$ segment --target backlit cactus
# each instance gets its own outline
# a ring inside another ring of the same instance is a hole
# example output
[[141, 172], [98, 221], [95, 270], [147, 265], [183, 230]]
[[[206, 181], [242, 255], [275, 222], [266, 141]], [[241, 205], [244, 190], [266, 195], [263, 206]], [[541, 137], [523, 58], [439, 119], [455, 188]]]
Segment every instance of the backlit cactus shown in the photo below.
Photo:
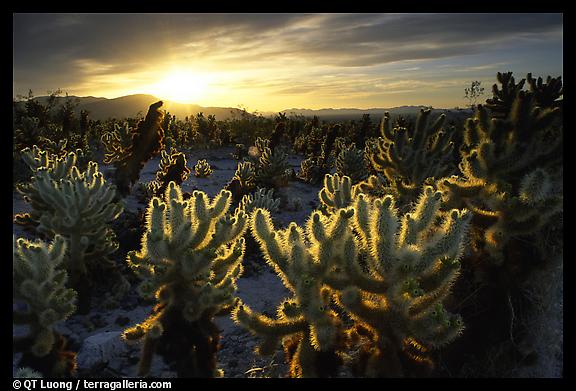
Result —
[[[267, 262], [294, 294], [279, 305], [276, 319], [252, 311], [246, 304], [240, 304], [233, 313], [235, 321], [264, 339], [258, 350], [263, 354], [271, 354], [281, 342], [290, 361], [290, 376], [334, 376], [347, 350], [359, 347], [361, 354], [355, 367], [361, 376], [405, 376], [399, 357], [405, 353], [416, 361], [428, 360], [424, 352], [450, 342], [462, 331], [463, 325], [459, 316], [446, 313], [442, 304], [459, 272], [459, 262], [470, 214], [466, 211], [455, 210], [445, 213], [440, 212], [441, 194], [427, 186], [411, 212], [400, 217], [391, 196], [371, 200], [359, 194], [348, 208], [335, 209], [329, 216], [314, 211], [303, 229], [292, 223], [284, 230], [274, 229], [268, 210], [256, 209], [252, 216], [252, 232], [260, 245]], [[351, 327], [345, 326], [334, 307], [337, 303], [355, 322]]]
[[356, 194], [353, 190], [352, 183], [350, 177], [337, 174], [332, 175], [326, 174], [324, 178], [324, 185], [318, 194], [321, 205], [321, 210], [331, 214], [340, 209], [345, 208], [351, 205]]
[[[114, 201], [115, 187], [107, 184], [99, 170], [97, 162], [90, 162], [85, 172], [80, 172], [75, 165], [76, 157], [74, 153], [70, 153], [64, 158], [49, 158], [48, 154], [38, 152], [38, 157], [33, 159], [30, 154], [25, 155], [32, 168], [36, 166], [32, 182], [18, 189], [33, 208], [30, 213], [16, 215], [15, 222], [31, 224], [36, 227], [37, 232], [51, 239], [60, 234], [66, 241], [68, 250], [64, 264], [70, 275], [70, 285], [79, 292], [79, 311], [83, 313], [89, 311], [90, 293], [96, 270], [114, 271], [116, 264], [108, 257], [119, 248], [114, 233], [108, 224], [122, 213], [123, 207]], [[120, 281], [117, 292], [121, 294], [121, 288], [127, 282], [118, 274]]]
[[280, 204], [280, 200], [278, 197], [277, 199], [273, 197], [274, 193], [273, 189], [260, 188], [252, 194], [244, 196], [239, 204], [238, 208], [244, 211], [248, 215], [250, 215], [252, 211], [258, 208], [268, 209], [272, 214], [278, 212]]
[[[59, 157], [41, 149], [34, 145], [32, 149], [28, 148], [22, 150], [22, 159], [32, 172], [33, 175], [40, 171], [49, 176], [52, 180], [57, 181], [64, 179], [70, 176], [72, 169], [76, 164], [77, 158], [76, 153], [71, 152], [62, 157]], [[29, 203], [33, 210], [29, 213], [20, 213], [15, 216], [14, 222], [21, 225], [35, 227], [39, 224], [42, 213], [51, 206], [42, 198], [33, 178], [31, 183], [23, 183], [17, 185], [17, 190], [22, 196], [25, 201]]]
[[443, 190], [445, 204], [449, 207], [467, 207], [475, 214], [474, 227], [480, 238], [473, 244], [476, 251], [486, 251], [496, 263], [502, 263], [505, 258], [506, 247], [512, 238], [535, 234], [563, 210], [562, 182], [562, 125], [554, 126], [559, 119], [559, 107], [539, 107], [532, 92], [520, 91], [516, 95], [509, 113], [504, 119], [490, 118], [490, 113], [480, 105], [475, 116], [466, 122], [464, 141], [467, 146], [463, 151], [460, 166], [461, 175], [439, 180], [438, 187]]
[[144, 280], [138, 289], [143, 296], [156, 298], [158, 302], [149, 318], [142, 323], [126, 330], [123, 335], [126, 340], [144, 340], [139, 372], [141, 376], [148, 374], [154, 353], [161, 355], [181, 377], [217, 377], [216, 358], [220, 332], [213, 322], [214, 317], [230, 309], [235, 303], [236, 280], [242, 272], [241, 262], [244, 254], [244, 240], [242, 236], [246, 227], [247, 217], [241, 210], [232, 215], [227, 213], [231, 202], [231, 192], [223, 190], [210, 202], [205, 192], [195, 191], [189, 200], [183, 201], [181, 189], [172, 181], [165, 192], [164, 200], [155, 197], [149, 202], [145, 231], [142, 238], [142, 248], [138, 251], [131, 251], [128, 255], [128, 265]]
[[103, 133], [101, 137], [101, 141], [105, 149], [105, 154], [103, 162], [106, 164], [110, 164], [115, 162], [121, 160], [126, 150], [129, 149], [132, 143], [132, 130], [127, 122], [125, 122], [121, 125], [115, 122], [113, 125], [114, 129]]
[[205, 159], [202, 159], [197, 161], [196, 165], [194, 166], [195, 176], [199, 178], [205, 178], [211, 175], [212, 173], [212, 169], [210, 165]]
[[364, 180], [368, 177], [368, 168], [363, 151], [356, 148], [354, 144], [343, 148], [338, 155], [336, 161], [336, 172], [341, 176], [349, 176], [353, 185]]
[[454, 128], [445, 128], [445, 115], [441, 113], [431, 125], [428, 124], [431, 111], [422, 109], [418, 115], [414, 128], [392, 128], [389, 114], [385, 113], [380, 126], [381, 136], [377, 143], [378, 151], [370, 156], [371, 162], [375, 170], [384, 175], [400, 197], [397, 201], [405, 206], [416, 199], [422, 186], [427, 178], [439, 178], [452, 173], [456, 169], [451, 160], [453, 145], [451, 140]]
[[339, 317], [330, 305], [333, 294], [332, 290], [324, 284], [324, 279], [332, 272], [337, 256], [344, 257], [344, 240], [350, 233], [346, 228], [346, 222], [352, 215], [347, 211], [326, 218], [316, 211], [309, 220], [305, 230], [292, 223], [286, 230], [276, 230], [273, 226], [269, 211], [262, 209], [256, 209], [251, 217], [252, 232], [263, 252], [267, 263], [276, 271], [285, 286], [293, 292], [293, 297], [285, 299], [278, 307], [276, 319], [255, 312], [245, 304], [239, 305], [233, 313], [234, 320], [253, 333], [264, 338], [257, 351], [261, 354], [272, 354], [281, 343], [290, 361], [290, 377], [313, 377], [334, 376], [341, 359], [338, 353], [339, 344], [342, 339], [343, 331]]
[[148, 184], [148, 193], [159, 197], [163, 195], [170, 181], [173, 181], [179, 185], [188, 179], [191, 170], [186, 165], [186, 158], [184, 154], [173, 149], [170, 153], [163, 151], [161, 153], [161, 160], [159, 164], [159, 169], [156, 173], [156, 179]]
[[251, 162], [244, 162], [238, 163], [237, 169], [233, 177], [224, 189], [232, 192], [233, 202], [240, 202], [244, 196], [252, 192], [256, 188], [255, 175], [255, 165]]
[[68, 276], [66, 270], [62, 268], [64, 262], [67, 245], [63, 237], [56, 235], [50, 244], [40, 241], [33, 242], [22, 238], [13, 238], [13, 299], [18, 303], [27, 305], [25, 310], [13, 310], [13, 322], [17, 325], [26, 325], [28, 330], [26, 335], [14, 338], [13, 342], [15, 350], [24, 352], [19, 364], [25, 366], [30, 367], [46, 376], [53, 377], [70, 376], [75, 369], [75, 361], [74, 354], [64, 351], [64, 339], [54, 331], [54, 326], [57, 322], [67, 319], [75, 310], [76, 292], [66, 286]]
[[289, 167], [287, 159], [287, 154], [280, 148], [271, 149], [269, 140], [258, 138], [256, 141], [256, 147], [258, 151], [257, 156], [257, 162], [255, 162], [255, 180], [257, 184], [269, 188], [279, 188], [287, 185], [289, 177], [286, 172]]
[[400, 363], [400, 356], [404, 353], [417, 361], [429, 361], [424, 352], [430, 349], [438, 348], [453, 340], [463, 329], [461, 317], [445, 312], [442, 303], [450, 293], [450, 287], [458, 275], [460, 266], [459, 262], [470, 217], [470, 212], [453, 209], [442, 216], [442, 221], [438, 223], [441, 194], [426, 186], [413, 210], [400, 217], [392, 196], [370, 200], [359, 194], [353, 206], [355, 211], [352, 224], [359, 237], [349, 239], [350, 254], [357, 251], [364, 258], [365, 266], [360, 265], [357, 256], [347, 256], [341, 266], [347, 278], [339, 278], [334, 281], [333, 287], [342, 287], [338, 300], [356, 322], [349, 332], [352, 339], [361, 341], [361, 361], [357, 369], [363, 376], [401, 376], [405, 374]]

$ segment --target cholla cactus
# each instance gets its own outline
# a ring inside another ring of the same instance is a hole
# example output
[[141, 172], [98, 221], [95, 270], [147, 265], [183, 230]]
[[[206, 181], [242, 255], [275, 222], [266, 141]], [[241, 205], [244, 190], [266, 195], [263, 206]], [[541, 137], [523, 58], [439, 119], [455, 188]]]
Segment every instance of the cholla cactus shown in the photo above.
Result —
[[248, 150], [244, 144], [238, 143], [236, 144], [235, 145], [235, 150], [232, 156], [235, 160], [242, 160], [246, 157], [248, 156]]
[[333, 151], [336, 138], [340, 130], [341, 126], [337, 124], [329, 129], [322, 145], [321, 146], [321, 152], [319, 156], [312, 156], [306, 159], [301, 162], [301, 168], [298, 176], [303, 180], [309, 183], [316, 184], [321, 182], [326, 174], [328, 174], [334, 165]]
[[356, 148], [354, 143], [349, 146], [342, 148], [336, 159], [336, 172], [341, 176], [349, 176], [353, 184], [355, 184], [366, 179], [368, 176], [368, 171], [364, 153], [362, 150]]
[[557, 107], [562, 109], [563, 105], [563, 99], [560, 98], [563, 96], [563, 87], [561, 77], [553, 78], [548, 76], [545, 84], [542, 78], [534, 79], [531, 73], [528, 73], [526, 78], [531, 92], [533, 93], [537, 106], [542, 107], [554, 108]]
[[114, 129], [103, 133], [101, 137], [101, 141], [105, 148], [105, 155], [103, 161], [106, 164], [110, 164], [122, 159], [126, 150], [128, 150], [132, 144], [132, 135], [133, 131], [129, 126], [128, 122], [124, 122], [122, 126], [117, 123], [113, 123]]
[[359, 235], [358, 243], [354, 242], [354, 237], [348, 238], [349, 253], [356, 251], [364, 257], [367, 271], [357, 262], [358, 257], [349, 254], [341, 266], [350, 281], [344, 282], [342, 278], [335, 280], [335, 286], [342, 286], [339, 302], [355, 320], [355, 326], [349, 331], [352, 338], [362, 340], [360, 371], [367, 376], [398, 376], [403, 375], [398, 356], [403, 351], [418, 361], [429, 360], [422, 354], [431, 348], [438, 348], [451, 341], [462, 332], [463, 326], [461, 318], [457, 315], [452, 315], [443, 310], [442, 301], [449, 295], [451, 285], [458, 274], [466, 231], [471, 215], [467, 210], [452, 210], [444, 215], [442, 223], [437, 225], [442, 194], [426, 186], [412, 211], [399, 218], [393, 196], [370, 200], [360, 194], [355, 200], [354, 207], [353, 227]]
[[256, 182], [266, 187], [277, 188], [282, 187], [287, 185], [288, 179], [286, 172], [289, 167], [286, 153], [277, 148], [273, 150], [268, 147], [270, 140], [257, 138], [256, 145], [259, 152], [258, 162], [255, 167], [256, 170], [255, 177]]
[[298, 174], [298, 177], [306, 182], [314, 184], [319, 182], [321, 177], [327, 173], [318, 166], [318, 157], [310, 157], [302, 160], [300, 166], [300, 170]]
[[173, 149], [170, 153], [163, 151], [161, 153], [161, 160], [159, 164], [159, 169], [156, 174], [156, 179], [150, 183], [148, 187], [148, 193], [157, 196], [163, 195], [170, 181], [173, 181], [179, 185], [188, 179], [191, 170], [186, 165], [186, 158], [184, 154]]
[[396, 188], [390, 186], [387, 179], [381, 174], [374, 175], [370, 175], [367, 179], [353, 186], [353, 191], [358, 194], [363, 192], [367, 197], [376, 198], [382, 198], [386, 195], [391, 194], [395, 199], [399, 199], [399, 195]]
[[[466, 211], [453, 210], [447, 213], [439, 225], [440, 193], [427, 186], [412, 212], [400, 218], [391, 196], [371, 201], [362, 195], [356, 197], [352, 206], [326, 216], [317, 211], [313, 212], [304, 230], [293, 223], [285, 230], [274, 230], [268, 210], [256, 209], [252, 217], [252, 231], [264, 253], [266, 259], [294, 295], [279, 305], [277, 319], [253, 312], [246, 304], [239, 305], [233, 313], [235, 321], [265, 339], [258, 349], [260, 353], [270, 355], [281, 341], [290, 361], [290, 376], [328, 376], [334, 374], [346, 348], [359, 344], [361, 353], [358, 369], [363, 376], [402, 376], [403, 372], [398, 357], [404, 351], [417, 360], [424, 360], [422, 351], [448, 343], [462, 331], [463, 326], [459, 317], [445, 312], [442, 305], [459, 270], [459, 259], [470, 214]], [[354, 325], [346, 330], [333, 305], [337, 304], [352, 317]], [[408, 345], [419, 347], [411, 352]]]
[[475, 251], [485, 249], [497, 263], [503, 263], [506, 244], [514, 237], [535, 234], [556, 215], [562, 211], [562, 130], [549, 126], [558, 119], [559, 108], [541, 108], [535, 105], [533, 93], [520, 91], [515, 99], [510, 112], [504, 120], [496, 119], [489, 120], [489, 115], [486, 109], [480, 105], [474, 118], [468, 119], [463, 141], [469, 146], [468, 152], [463, 152], [460, 168], [462, 176], [443, 179], [437, 184], [444, 192], [444, 200], [448, 207], [467, 206], [475, 215], [474, 227], [480, 234], [481, 239], [474, 246]]
[[[104, 163], [114, 163], [116, 170], [114, 175], [115, 183], [120, 195], [125, 196], [129, 194], [133, 185], [137, 182], [142, 168], [147, 161], [153, 157], [161, 153], [164, 148], [164, 131], [161, 126], [164, 115], [159, 109], [164, 102], [160, 101], [150, 105], [145, 119], [140, 121], [135, 129], [130, 129], [130, 143], [128, 144], [128, 135], [119, 136], [116, 132], [105, 136], [102, 140], [106, 147], [107, 151]], [[115, 128], [115, 130], [119, 130], [123, 128]], [[125, 127], [124, 132], [129, 131]]]
[[195, 176], [199, 178], [205, 178], [211, 175], [212, 174], [212, 170], [209, 164], [205, 159], [202, 159], [197, 161], [196, 165], [194, 167], [195, 172]]
[[352, 189], [352, 182], [350, 177], [337, 174], [332, 175], [326, 174], [324, 178], [324, 185], [318, 194], [321, 205], [321, 210], [331, 214], [337, 210], [345, 208], [351, 205], [356, 194]]
[[498, 82], [502, 85], [500, 90], [495, 82], [492, 88], [493, 96], [494, 97], [486, 100], [486, 106], [491, 112], [493, 117], [502, 119], [508, 117], [515, 99], [519, 92], [522, 90], [525, 83], [525, 79], [522, 79], [517, 85], [511, 72], [502, 73], [498, 72], [497, 77]]
[[253, 163], [249, 162], [243, 162], [238, 164], [237, 169], [235, 173], [234, 178], [238, 179], [240, 185], [245, 188], [250, 189], [254, 188], [255, 184], [255, 167]]
[[381, 123], [380, 129], [382, 137], [378, 139], [378, 153], [371, 155], [371, 162], [374, 168], [385, 176], [401, 198], [398, 202], [405, 206], [416, 199], [421, 188], [427, 178], [434, 177], [438, 178], [452, 173], [455, 168], [450, 161], [452, 154], [453, 144], [451, 140], [454, 128], [444, 130], [445, 115], [441, 114], [432, 125], [428, 127], [428, 121], [431, 111], [422, 109], [417, 117], [415, 127], [411, 129], [405, 128], [391, 128], [389, 113], [385, 113]]
[[245, 231], [247, 216], [240, 210], [233, 216], [227, 213], [230, 206], [231, 193], [223, 189], [210, 204], [205, 192], [195, 191], [189, 200], [183, 201], [181, 190], [174, 182], [170, 182], [163, 201], [155, 196], [149, 203], [147, 214], [146, 228], [142, 238], [142, 247], [138, 252], [132, 251], [128, 254], [127, 263], [144, 280], [138, 289], [144, 297], [156, 297], [158, 302], [149, 318], [142, 323], [124, 331], [125, 340], [145, 339], [139, 369], [139, 376], [148, 374], [154, 353], [161, 355], [181, 377], [212, 377], [217, 375], [216, 356], [220, 332], [213, 322], [214, 316], [221, 314], [235, 304], [236, 281], [242, 271], [241, 263], [244, 253], [244, 241], [241, 237]]
[[[70, 274], [70, 283], [79, 293], [79, 312], [84, 313], [89, 310], [91, 282], [96, 269], [110, 270], [115, 268], [114, 262], [108, 258], [119, 247], [113, 231], [107, 224], [116, 219], [123, 211], [122, 205], [114, 203], [115, 187], [107, 184], [100, 172], [96, 162], [90, 162], [86, 171], [81, 173], [75, 165], [75, 153], [70, 153], [63, 159], [50, 159], [46, 153], [39, 153], [40, 158], [30, 159], [31, 168], [37, 165], [31, 183], [18, 189], [33, 208], [32, 213], [16, 215], [15, 222], [20, 223], [32, 223], [38, 232], [50, 238], [60, 234], [68, 244], [68, 253], [64, 263]], [[121, 284], [125, 287], [126, 281], [120, 278]], [[119, 289], [117, 293], [121, 294], [123, 290]]]
[[242, 162], [238, 164], [237, 169], [233, 177], [229, 183], [225, 186], [225, 190], [231, 191], [233, 199], [234, 203], [240, 202], [242, 198], [250, 193], [254, 189], [256, 185], [255, 180], [255, 165], [251, 162]]
[[324, 218], [319, 212], [315, 212], [308, 222], [305, 231], [292, 222], [286, 230], [274, 230], [269, 211], [262, 209], [256, 209], [251, 216], [252, 232], [264, 253], [266, 261], [277, 273], [286, 287], [292, 291], [294, 296], [285, 300], [279, 305], [276, 319], [255, 312], [244, 304], [240, 304], [233, 313], [233, 319], [254, 334], [261, 336], [264, 340], [257, 350], [261, 354], [272, 354], [281, 342], [290, 361], [290, 377], [308, 377], [333, 376], [341, 359], [338, 353], [340, 340], [344, 330], [336, 313], [329, 305], [334, 292], [323, 283], [325, 279], [332, 272], [337, 256], [344, 256], [342, 244], [345, 237], [347, 220], [351, 217], [351, 213], [347, 211]]
[[[29, 167], [33, 174], [40, 171], [45, 172], [52, 180], [57, 181], [69, 177], [72, 169], [76, 165], [77, 154], [70, 152], [66, 156], [60, 157], [50, 154], [34, 145], [32, 149], [26, 147], [22, 152], [22, 161]], [[36, 188], [34, 180], [30, 183], [17, 184], [16, 188], [26, 202], [30, 203], [32, 210], [30, 213], [15, 214], [14, 222], [18, 224], [30, 227], [35, 227], [39, 224], [40, 216], [50, 206], [43, 199]]]
[[248, 215], [257, 208], [261, 208], [269, 210], [272, 213], [277, 213], [279, 209], [280, 203], [280, 198], [276, 199], [273, 197], [274, 193], [273, 189], [260, 188], [253, 194], [249, 195], [245, 195], [242, 199], [238, 208], [243, 211]]
[[19, 364], [25, 366], [29, 366], [47, 376], [70, 376], [75, 368], [75, 359], [74, 354], [63, 351], [63, 338], [52, 329], [56, 323], [69, 317], [75, 310], [76, 292], [72, 289], [66, 288], [67, 276], [66, 270], [60, 269], [65, 259], [66, 240], [57, 234], [49, 245], [41, 241], [32, 242], [22, 238], [13, 238], [13, 299], [27, 305], [26, 311], [14, 311], [13, 320], [15, 324], [28, 326], [28, 335], [15, 338], [14, 343], [15, 349], [24, 352]]

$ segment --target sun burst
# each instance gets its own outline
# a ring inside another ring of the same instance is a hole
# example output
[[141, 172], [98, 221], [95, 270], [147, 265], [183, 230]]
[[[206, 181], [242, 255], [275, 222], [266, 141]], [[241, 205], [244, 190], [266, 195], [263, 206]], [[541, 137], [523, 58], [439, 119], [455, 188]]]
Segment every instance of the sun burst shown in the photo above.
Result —
[[196, 103], [206, 95], [210, 83], [210, 79], [208, 75], [197, 74], [190, 72], [179, 71], [170, 73], [155, 84], [152, 88], [152, 93], [159, 98], [179, 103]]

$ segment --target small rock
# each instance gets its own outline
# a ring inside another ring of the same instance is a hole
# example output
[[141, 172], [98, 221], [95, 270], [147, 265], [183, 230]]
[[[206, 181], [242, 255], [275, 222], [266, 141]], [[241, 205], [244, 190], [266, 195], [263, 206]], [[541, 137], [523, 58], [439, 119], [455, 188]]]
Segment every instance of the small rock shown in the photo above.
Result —
[[93, 335], [85, 339], [80, 350], [77, 355], [77, 364], [79, 370], [90, 370], [99, 366], [110, 362], [115, 359], [119, 358], [127, 349], [126, 343], [122, 340], [120, 331], [114, 332], [105, 332]]

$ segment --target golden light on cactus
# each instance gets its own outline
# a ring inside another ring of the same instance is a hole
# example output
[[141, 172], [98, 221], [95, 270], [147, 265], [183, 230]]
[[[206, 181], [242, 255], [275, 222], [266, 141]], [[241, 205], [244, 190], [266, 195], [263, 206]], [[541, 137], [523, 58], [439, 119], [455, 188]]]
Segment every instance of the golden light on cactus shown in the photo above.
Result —
[[195, 103], [205, 95], [212, 80], [211, 76], [206, 74], [194, 73], [187, 71], [172, 71], [166, 75], [151, 87], [150, 93], [160, 98], [179, 103]]

